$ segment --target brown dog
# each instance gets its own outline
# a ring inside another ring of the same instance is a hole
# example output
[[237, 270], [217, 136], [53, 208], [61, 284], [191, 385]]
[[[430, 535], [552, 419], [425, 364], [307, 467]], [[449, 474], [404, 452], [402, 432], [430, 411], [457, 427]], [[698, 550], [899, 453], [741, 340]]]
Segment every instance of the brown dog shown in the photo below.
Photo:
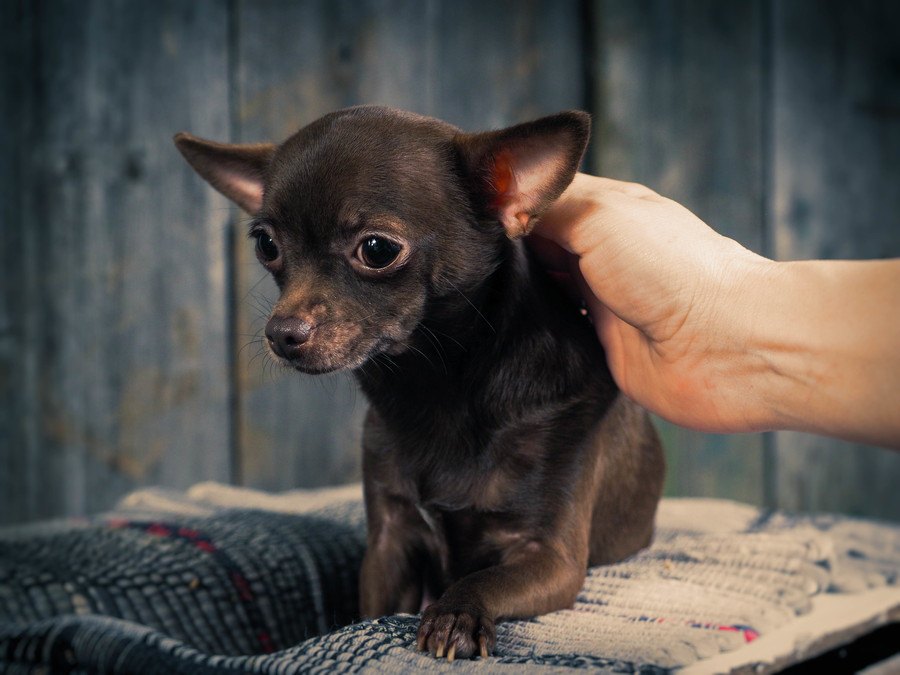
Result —
[[265, 330], [272, 353], [285, 365], [311, 374], [352, 368], [371, 404], [364, 433], [364, 477], [369, 543], [361, 573], [361, 613], [368, 617], [423, 610], [418, 646], [448, 660], [491, 651], [497, 619], [528, 617], [573, 605], [589, 565], [616, 562], [649, 543], [663, 476], [663, 456], [647, 414], [618, 393], [592, 326], [531, 260], [520, 239], [572, 180], [587, 143], [590, 119], [584, 113], [566, 112], [496, 132], [469, 134], [438, 120], [386, 108], [365, 106], [329, 113], [279, 145], [224, 145], [178, 134], [176, 146], [201, 176], [255, 217], [250, 227], [260, 262], [272, 273], [282, 292]]

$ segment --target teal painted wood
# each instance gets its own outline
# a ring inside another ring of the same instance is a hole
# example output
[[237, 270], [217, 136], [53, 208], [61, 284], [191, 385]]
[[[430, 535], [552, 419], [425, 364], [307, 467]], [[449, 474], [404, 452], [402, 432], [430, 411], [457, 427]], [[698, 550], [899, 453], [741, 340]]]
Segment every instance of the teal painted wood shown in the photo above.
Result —
[[23, 142], [30, 119], [29, 75], [34, 67], [30, 45], [34, 26], [24, 1], [0, 3], [0, 86], [0, 177], [0, 268], [4, 271], [0, 277], [0, 523], [19, 522], [36, 512], [40, 493], [37, 472], [29, 469], [32, 463], [30, 451], [38, 422], [29, 404], [34, 398], [33, 370], [37, 353], [25, 348], [26, 325], [29, 321], [28, 308], [35, 298], [35, 258], [30, 249], [33, 238], [22, 225], [25, 183], [22, 171], [28, 150]]
[[182, 127], [217, 136], [228, 131], [226, 2], [96, 3], [5, 3], [3, 12], [17, 14], [5, 30], [21, 47], [20, 73], [8, 74], [14, 105], [3, 105], [4, 124], [11, 119], [13, 160], [5, 156], [2, 173], [15, 175], [17, 195], [3, 191], [3, 236], [16, 244], [2, 254], [17, 274], [4, 278], [2, 311], [4, 387], [3, 454], [13, 461], [4, 483], [14, 496], [3, 495], [2, 521], [99, 511], [136, 486], [148, 484], [187, 485], [203, 478], [229, 480], [228, 372], [224, 201], [196, 182], [172, 150], [171, 134]]
[[438, 4], [433, 21], [435, 36], [433, 63], [432, 102], [428, 112], [468, 130], [498, 128], [567, 109], [589, 109], [590, 103], [586, 86], [586, 46], [589, 28], [584, 24], [581, 3], [573, 1], [490, 2], [446, 0]]
[[[888, 0], [848, 3], [807, 1], [773, 4], [773, 238], [776, 256], [781, 259], [828, 258], [871, 258], [900, 256], [900, 53], [900, 4]], [[900, 520], [900, 453], [796, 433], [776, 434], [777, 496], [779, 505], [792, 509], [838, 511]], [[897, 308], [885, 308], [886, 312], [897, 314]], [[900, 402], [900, 381], [896, 400]]]
[[[764, 161], [762, 145], [764, 91], [761, 77], [764, 61], [761, 38], [763, 19], [760, 2], [748, 1], [722, 3], [715, 0], [599, 0], [593, 4], [596, 52], [593, 65], [596, 79], [595, 126], [595, 163], [598, 173], [618, 179], [638, 181], [687, 206], [718, 230], [757, 252], [764, 249], [763, 205]], [[669, 460], [666, 494], [728, 497], [763, 505], [767, 500], [766, 453], [764, 437], [757, 435], [717, 435], [688, 431], [657, 419]]]
[[[584, 106], [580, 2], [560, 2], [388, 1], [253, 2], [239, 5], [237, 63], [239, 137], [244, 140], [281, 139], [326, 112], [353, 104], [380, 103], [440, 117], [471, 129], [502, 126], [561, 109]], [[254, 341], [276, 292], [253, 257], [250, 246], [239, 233], [236, 247], [241, 333], [246, 344], [239, 361], [241, 474], [246, 485], [274, 489], [348, 481], [359, 477], [359, 434], [365, 401], [347, 375], [312, 378], [267, 369]]]

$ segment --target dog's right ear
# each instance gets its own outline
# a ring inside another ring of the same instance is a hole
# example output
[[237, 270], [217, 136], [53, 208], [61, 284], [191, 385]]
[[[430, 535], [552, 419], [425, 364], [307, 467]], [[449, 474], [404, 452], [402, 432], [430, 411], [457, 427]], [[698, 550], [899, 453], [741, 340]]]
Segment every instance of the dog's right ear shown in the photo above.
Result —
[[174, 137], [175, 145], [194, 170], [218, 191], [233, 201], [249, 214], [254, 215], [261, 209], [266, 171], [277, 146], [270, 144], [224, 144], [195, 137], [182, 131]]
[[590, 132], [590, 115], [579, 111], [567, 111], [497, 131], [457, 135], [454, 140], [480, 216], [495, 219], [501, 224], [510, 238], [516, 238], [530, 233], [541, 214], [558, 198], [573, 179], [586, 148]]

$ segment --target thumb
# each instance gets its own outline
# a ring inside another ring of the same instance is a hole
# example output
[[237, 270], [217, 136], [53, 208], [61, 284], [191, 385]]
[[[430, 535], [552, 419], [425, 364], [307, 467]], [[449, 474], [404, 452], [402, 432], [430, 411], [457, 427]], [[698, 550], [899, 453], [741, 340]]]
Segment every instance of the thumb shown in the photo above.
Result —
[[583, 226], [592, 221], [592, 217], [600, 207], [597, 202], [596, 185], [592, 186], [591, 182], [597, 178], [578, 173], [563, 193], [538, 220], [533, 233], [552, 241], [569, 253], [581, 255], [587, 250], [585, 239], [582, 235]]

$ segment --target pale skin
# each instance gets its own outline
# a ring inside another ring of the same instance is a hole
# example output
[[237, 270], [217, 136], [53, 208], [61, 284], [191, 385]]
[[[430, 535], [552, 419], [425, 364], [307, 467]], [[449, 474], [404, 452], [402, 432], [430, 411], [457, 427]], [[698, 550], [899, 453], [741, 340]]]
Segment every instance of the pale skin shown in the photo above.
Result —
[[556, 277], [579, 291], [590, 312], [616, 382], [626, 395], [660, 416], [682, 426], [710, 432], [748, 432], [777, 429], [799, 430], [900, 449], [900, 259], [865, 261], [812, 261], [777, 262], [761, 257], [716, 232], [681, 205], [641, 185], [578, 173], [569, 188], [541, 219], [528, 242]]

